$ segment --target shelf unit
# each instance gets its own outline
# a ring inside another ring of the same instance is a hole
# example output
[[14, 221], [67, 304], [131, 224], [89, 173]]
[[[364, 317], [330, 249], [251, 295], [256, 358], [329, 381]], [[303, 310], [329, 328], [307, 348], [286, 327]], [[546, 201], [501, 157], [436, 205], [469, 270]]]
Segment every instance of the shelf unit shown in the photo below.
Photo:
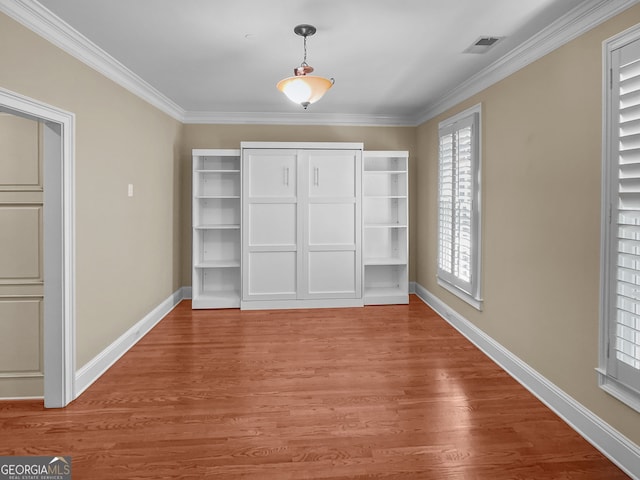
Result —
[[409, 302], [408, 289], [408, 151], [363, 151], [363, 257], [364, 305], [395, 304], [405, 304]]
[[194, 149], [192, 153], [193, 157], [193, 180], [192, 257], [193, 261], [192, 276], [192, 305], [193, 309], [214, 308], [236, 308], [240, 306], [241, 286], [241, 199], [240, 150]]

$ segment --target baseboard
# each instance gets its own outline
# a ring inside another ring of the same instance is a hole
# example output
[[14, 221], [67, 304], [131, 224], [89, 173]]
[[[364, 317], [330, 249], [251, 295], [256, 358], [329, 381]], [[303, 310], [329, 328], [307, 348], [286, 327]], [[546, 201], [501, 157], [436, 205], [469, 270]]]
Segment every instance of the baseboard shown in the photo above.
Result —
[[192, 299], [192, 287], [190, 286], [183, 286], [181, 290], [182, 290], [182, 299]]
[[412, 281], [410, 282], [409, 283], [409, 294], [416, 294], [416, 282]]
[[448, 306], [437, 297], [417, 283], [414, 290], [421, 299], [464, 336], [559, 416], [569, 425], [633, 479], [640, 480], [640, 447], [555, 385], [492, 338]]
[[0, 401], [4, 402], [19, 401], [44, 400], [44, 396], [17, 396], [15, 397], [2, 397], [1, 396]]
[[184, 299], [185, 290], [188, 288], [190, 294], [190, 287], [182, 287], [172, 294], [120, 337], [95, 357], [76, 372], [74, 399], [79, 396], [145, 335], [172, 310], [178, 303]]

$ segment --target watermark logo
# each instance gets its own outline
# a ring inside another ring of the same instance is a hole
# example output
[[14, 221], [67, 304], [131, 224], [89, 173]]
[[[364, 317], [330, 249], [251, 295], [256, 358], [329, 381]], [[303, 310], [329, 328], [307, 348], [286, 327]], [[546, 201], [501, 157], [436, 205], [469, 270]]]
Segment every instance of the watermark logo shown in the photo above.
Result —
[[56, 457], [46, 456], [2, 456], [0, 459], [0, 480], [71, 480], [71, 457], [67, 456]]

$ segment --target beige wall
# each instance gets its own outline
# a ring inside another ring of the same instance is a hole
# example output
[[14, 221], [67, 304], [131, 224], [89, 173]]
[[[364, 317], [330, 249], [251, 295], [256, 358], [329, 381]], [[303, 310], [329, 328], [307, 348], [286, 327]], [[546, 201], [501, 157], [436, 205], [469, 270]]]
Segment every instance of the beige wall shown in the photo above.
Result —
[[[182, 206], [183, 260], [183, 285], [191, 285], [191, 193], [192, 189], [191, 178], [191, 148], [239, 148], [241, 141], [323, 142], [363, 142], [366, 150], [409, 150], [409, 174], [410, 190], [409, 207], [410, 223], [414, 223], [416, 185], [412, 183], [416, 177], [415, 173], [417, 154], [414, 127], [353, 127], [331, 126], [275, 126], [253, 125], [185, 125], [181, 164], [182, 180], [181, 184]], [[415, 242], [410, 228], [410, 260], [415, 257]], [[409, 277], [413, 280], [413, 268], [410, 267]]]
[[[181, 285], [178, 179], [178, 156], [182, 125], [4, 15], [0, 13], [0, 86], [76, 114], [76, 192], [77, 288], [76, 292], [77, 322], [77, 368], [81, 367], [109, 345]], [[127, 183], [134, 183], [135, 196], [127, 198]]]
[[[420, 220], [412, 225], [417, 232], [416, 280], [551, 381], [635, 442], [640, 445], [640, 415], [598, 388], [594, 369], [598, 364], [598, 340], [602, 92], [601, 87], [602, 41], [640, 22], [640, 5], [609, 21], [418, 128], [418, 150], [421, 161], [417, 164], [417, 206]], [[477, 103], [483, 107], [482, 276], [484, 311], [478, 312], [436, 285], [437, 127], [439, 121]]]

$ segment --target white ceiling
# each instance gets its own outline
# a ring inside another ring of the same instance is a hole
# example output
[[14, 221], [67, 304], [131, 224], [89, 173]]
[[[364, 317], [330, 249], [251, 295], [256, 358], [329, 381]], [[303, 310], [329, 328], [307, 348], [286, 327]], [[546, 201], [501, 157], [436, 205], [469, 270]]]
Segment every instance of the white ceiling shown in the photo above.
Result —
[[[302, 38], [292, 33], [295, 25], [307, 22], [317, 27], [318, 32], [308, 40], [308, 63], [315, 68], [314, 74], [335, 78], [337, 84], [318, 102], [308, 108], [314, 114], [381, 116], [402, 119], [418, 118], [455, 87], [496, 61], [586, 0], [223, 0], [39, 0], [41, 4], [187, 112], [193, 114], [232, 112], [236, 114], [306, 114], [299, 105], [291, 103], [274, 87], [280, 79], [289, 76], [302, 60]], [[462, 52], [481, 36], [506, 37], [487, 53], [480, 55]]]

